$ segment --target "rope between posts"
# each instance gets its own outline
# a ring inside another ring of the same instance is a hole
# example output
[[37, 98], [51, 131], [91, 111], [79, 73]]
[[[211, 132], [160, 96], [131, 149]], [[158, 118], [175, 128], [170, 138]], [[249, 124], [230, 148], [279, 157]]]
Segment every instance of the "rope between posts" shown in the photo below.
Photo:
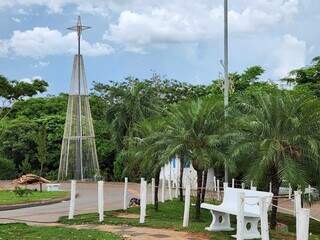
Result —
[[320, 222], [320, 219], [318, 219], [310, 215], [310, 218], [316, 221]]
[[271, 203], [271, 206], [275, 207], [282, 210], [292, 213], [294, 213], [294, 211], [293, 210], [278, 206]]

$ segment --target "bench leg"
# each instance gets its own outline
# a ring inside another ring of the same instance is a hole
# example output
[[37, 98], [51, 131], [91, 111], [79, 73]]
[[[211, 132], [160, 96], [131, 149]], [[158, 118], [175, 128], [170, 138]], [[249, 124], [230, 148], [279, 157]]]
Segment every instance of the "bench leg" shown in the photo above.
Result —
[[230, 215], [226, 213], [219, 212], [211, 210], [210, 211], [212, 215], [212, 222], [209, 227], [204, 228], [209, 231], [232, 231], [235, 229], [230, 227]]
[[244, 217], [244, 227], [243, 231], [244, 235], [244, 239], [257, 239], [261, 238], [261, 235], [258, 229], [258, 226], [259, 218], [249, 217]]

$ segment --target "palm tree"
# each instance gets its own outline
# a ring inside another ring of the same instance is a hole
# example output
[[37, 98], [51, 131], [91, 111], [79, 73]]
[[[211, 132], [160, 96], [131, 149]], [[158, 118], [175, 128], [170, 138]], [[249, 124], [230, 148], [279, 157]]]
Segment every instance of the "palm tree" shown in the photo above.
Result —
[[166, 148], [166, 144], [164, 134], [165, 123], [164, 118], [159, 117], [154, 119], [145, 120], [136, 124], [133, 129], [133, 132], [130, 137], [126, 140], [128, 144], [128, 150], [126, 150], [126, 158], [130, 159], [129, 163], [125, 171], [138, 171], [146, 178], [155, 177], [155, 210], [158, 210], [158, 192], [160, 179], [160, 175], [161, 167], [167, 162], [169, 158], [165, 158], [164, 151]]
[[[320, 111], [320, 102], [316, 99], [283, 91], [278, 91], [273, 94], [268, 94], [258, 95], [249, 100], [236, 105], [237, 109], [242, 109], [242, 114], [235, 118], [235, 131], [233, 137], [238, 141], [232, 146], [233, 158], [239, 159], [239, 166], [246, 166], [247, 170], [246, 174], [247, 178], [266, 185], [271, 180], [273, 196], [278, 196], [281, 183], [285, 179], [296, 186], [304, 186], [306, 182], [307, 165], [319, 166], [319, 145]], [[276, 225], [276, 221], [278, 198], [273, 198], [272, 202], [271, 225], [273, 229]]]
[[220, 99], [214, 98], [208, 99], [200, 99], [182, 103], [174, 106], [169, 111], [166, 124], [165, 141], [167, 148], [165, 152], [165, 156], [172, 156], [176, 154], [183, 153], [192, 164], [197, 173], [197, 190], [196, 213], [196, 219], [200, 219], [201, 188], [202, 186], [202, 172], [206, 170], [211, 164], [213, 162], [217, 162], [224, 158], [224, 154], [220, 150], [220, 135], [223, 129], [224, 119], [224, 114], [223, 103]]

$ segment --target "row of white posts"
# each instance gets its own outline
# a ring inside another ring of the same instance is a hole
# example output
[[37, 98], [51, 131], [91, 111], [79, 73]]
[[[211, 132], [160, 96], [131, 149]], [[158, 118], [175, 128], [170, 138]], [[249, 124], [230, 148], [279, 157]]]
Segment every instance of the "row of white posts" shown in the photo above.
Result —
[[[294, 203], [296, 219], [296, 232], [297, 240], [307, 240], [309, 233], [309, 227], [310, 209], [301, 208], [301, 191], [294, 191]], [[268, 222], [266, 221], [267, 217], [266, 199], [262, 198], [259, 201], [261, 221], [261, 235], [263, 240], [269, 240]], [[141, 178], [140, 191], [140, 217], [139, 222], [144, 223], [145, 221], [147, 200], [147, 181], [143, 178]], [[188, 227], [189, 223], [190, 200], [191, 190], [190, 178], [187, 178], [185, 192], [185, 200], [183, 220], [183, 227]], [[244, 210], [245, 198], [244, 194], [240, 194], [240, 199], [238, 207], [239, 213], [237, 220], [237, 239], [243, 239], [243, 234], [239, 229], [243, 229], [240, 224], [244, 224], [244, 219], [243, 214]], [[98, 181], [98, 206], [99, 220], [100, 222], [104, 221], [104, 181]], [[76, 187], [76, 180], [71, 180], [71, 191], [69, 213], [68, 219], [73, 219], [75, 211]], [[128, 194], [128, 178], [125, 178], [123, 204], [123, 209], [126, 210], [128, 206], [127, 200]], [[220, 198], [220, 181], [215, 179], [214, 188], [218, 194], [218, 198]], [[153, 177], [151, 184], [152, 192], [152, 203], [154, 204], [155, 185], [155, 181]], [[162, 191], [164, 192], [165, 179], [162, 180]], [[178, 195], [178, 180], [176, 183], [176, 198]], [[251, 180], [251, 189], [256, 191], [256, 187], [253, 186], [253, 182]], [[224, 182], [224, 188], [228, 186], [228, 184]], [[234, 180], [232, 180], [232, 187], [234, 187]], [[311, 192], [311, 188], [309, 186], [309, 193]], [[169, 180], [169, 186], [171, 186], [171, 182]], [[243, 183], [241, 188], [244, 188]], [[163, 195], [163, 202], [164, 200], [164, 193]]]
[[[104, 182], [102, 181], [98, 181], [98, 205], [99, 221], [102, 222], [104, 221]], [[76, 180], [71, 180], [70, 202], [69, 210], [68, 219], [72, 219], [74, 218], [75, 208], [76, 190]]]
[[[144, 178], [141, 178], [140, 189], [140, 223], [144, 223], [145, 221], [146, 212], [147, 196], [147, 180], [146, 182]], [[126, 210], [127, 208], [127, 190], [128, 178], [125, 178], [124, 197], [124, 208], [122, 209]], [[155, 202], [154, 200], [155, 192], [155, 180], [156, 179], [152, 178], [151, 185], [151, 196], [152, 200], [151, 202], [154, 206]], [[165, 202], [165, 178], [163, 178], [161, 182], [161, 202]], [[169, 199], [171, 200], [173, 199], [172, 194], [172, 183], [170, 179], [169, 178], [168, 185], [168, 189]], [[178, 197], [178, 181], [176, 181], [175, 184], [175, 197]]]

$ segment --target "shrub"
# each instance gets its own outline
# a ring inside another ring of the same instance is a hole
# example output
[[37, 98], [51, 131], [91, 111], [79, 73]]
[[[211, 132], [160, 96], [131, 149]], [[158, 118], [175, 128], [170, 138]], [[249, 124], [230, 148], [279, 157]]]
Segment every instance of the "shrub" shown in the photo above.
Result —
[[13, 192], [20, 197], [31, 195], [32, 195], [32, 190], [26, 188], [16, 187]]
[[16, 174], [15, 165], [13, 161], [2, 157], [0, 157], [0, 180], [6, 180], [15, 178]]

